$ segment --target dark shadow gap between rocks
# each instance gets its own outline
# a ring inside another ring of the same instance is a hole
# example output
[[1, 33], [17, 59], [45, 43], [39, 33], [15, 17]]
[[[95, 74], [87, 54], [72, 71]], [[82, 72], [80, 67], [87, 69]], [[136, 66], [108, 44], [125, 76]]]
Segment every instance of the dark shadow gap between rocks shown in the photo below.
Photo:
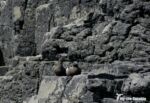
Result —
[[0, 51], [0, 66], [4, 66], [5, 64], [3, 54], [1, 50]]

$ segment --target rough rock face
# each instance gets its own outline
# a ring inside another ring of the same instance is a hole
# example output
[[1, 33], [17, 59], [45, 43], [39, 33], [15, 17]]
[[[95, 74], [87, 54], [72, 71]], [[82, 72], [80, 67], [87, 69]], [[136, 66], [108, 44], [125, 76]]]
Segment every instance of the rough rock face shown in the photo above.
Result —
[[[146, 97], [148, 103], [150, 96], [150, 75], [149, 77], [150, 69], [150, 20], [150, 0], [0, 0], [0, 103], [126, 103], [131, 103], [132, 101], [116, 101], [116, 93], [121, 93], [126, 96], [135, 97]], [[54, 62], [59, 60], [60, 56], [64, 58], [63, 67], [68, 67], [72, 62], [76, 61], [82, 70], [82, 74], [72, 77], [63, 76], [59, 77], [55, 75], [52, 69]]]

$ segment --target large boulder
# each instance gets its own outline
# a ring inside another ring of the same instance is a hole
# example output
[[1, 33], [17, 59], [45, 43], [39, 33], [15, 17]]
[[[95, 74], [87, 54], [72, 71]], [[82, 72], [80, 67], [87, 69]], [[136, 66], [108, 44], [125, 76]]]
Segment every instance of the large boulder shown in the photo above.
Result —
[[150, 93], [149, 91], [150, 87], [149, 88], [150, 82], [150, 76], [149, 75], [145, 75], [134, 73], [128, 76], [130, 77], [126, 79], [122, 87], [122, 91], [127, 94], [129, 95], [140, 96], [149, 97]]

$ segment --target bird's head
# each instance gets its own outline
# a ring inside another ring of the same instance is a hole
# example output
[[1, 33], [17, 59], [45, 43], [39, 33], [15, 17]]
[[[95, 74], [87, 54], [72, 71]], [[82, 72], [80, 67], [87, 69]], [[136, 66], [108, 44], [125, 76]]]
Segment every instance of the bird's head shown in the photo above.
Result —
[[78, 67], [78, 63], [77, 62], [73, 62], [72, 66], [77, 67]]

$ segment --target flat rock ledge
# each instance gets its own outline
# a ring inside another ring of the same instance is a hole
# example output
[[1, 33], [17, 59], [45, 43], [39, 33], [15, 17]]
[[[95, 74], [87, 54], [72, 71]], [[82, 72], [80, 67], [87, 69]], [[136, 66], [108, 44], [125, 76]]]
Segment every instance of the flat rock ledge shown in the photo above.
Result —
[[[66, 76], [57, 76], [56, 77], [52, 70], [53, 61], [24, 61], [24, 58], [22, 62], [21, 60], [18, 65], [6, 73], [5, 76], [1, 76], [0, 81], [0, 99], [2, 103], [110, 103], [111, 100], [114, 103], [125, 103], [122, 101], [116, 101], [117, 94], [123, 94], [130, 97], [144, 97], [148, 99], [150, 95], [150, 82], [149, 69], [150, 65], [148, 63], [146, 64], [139, 63], [137, 64], [127, 61], [125, 62], [119, 61], [109, 64], [100, 64], [96, 66], [94, 64], [93, 67], [100, 69], [94, 69], [87, 72], [83, 71], [80, 75], [72, 76], [74, 77]], [[83, 68], [83, 64], [78, 66]], [[126, 103], [130, 103], [132, 101], [126, 101]], [[64, 66], [68, 63], [64, 62]], [[145, 101], [141, 102], [144, 103]]]

